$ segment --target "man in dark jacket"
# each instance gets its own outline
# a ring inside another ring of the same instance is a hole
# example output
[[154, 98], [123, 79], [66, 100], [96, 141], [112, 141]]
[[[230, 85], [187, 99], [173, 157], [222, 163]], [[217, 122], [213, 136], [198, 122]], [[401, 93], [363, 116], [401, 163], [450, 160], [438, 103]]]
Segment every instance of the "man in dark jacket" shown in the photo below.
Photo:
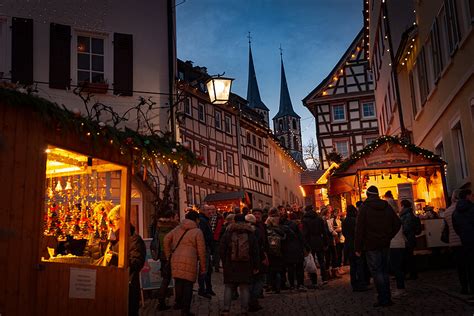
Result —
[[390, 241], [397, 233], [401, 226], [400, 220], [395, 212], [389, 204], [385, 201], [380, 199], [378, 189], [374, 186], [370, 186], [367, 190], [367, 198], [361, 206], [359, 214], [357, 218], [355, 236], [355, 251], [357, 256], [360, 256], [362, 251], [366, 251], [367, 260], [378, 294], [378, 300], [373, 307], [380, 307], [392, 305], [388, 270], [389, 266], [389, 261]]
[[345, 252], [348, 256], [349, 261], [350, 265], [350, 279], [352, 288], [354, 292], [360, 292], [368, 290], [364, 268], [364, 263], [361, 256], [355, 256], [355, 245], [354, 247], [357, 210], [352, 204], [347, 207], [347, 215], [342, 224], [342, 232], [345, 238]]
[[281, 226], [285, 232], [287, 237], [282, 246], [282, 250], [286, 267], [290, 289], [293, 289], [295, 285], [295, 277], [296, 279], [296, 289], [302, 291], [306, 291], [304, 284], [304, 255], [305, 247], [302, 235], [295, 222], [284, 217], [280, 222]]
[[[465, 189], [460, 191], [459, 196], [459, 200], [453, 213], [452, 218], [453, 226], [455, 231], [460, 237], [462, 245], [462, 256], [467, 268], [468, 289], [468, 293], [474, 294], [474, 202], [473, 204], [474, 197], [470, 189]], [[468, 300], [474, 301], [474, 296]]]
[[198, 295], [209, 299], [216, 294], [213, 292], [212, 287], [211, 277], [212, 271], [210, 261], [213, 243], [213, 235], [209, 219], [209, 213], [212, 207], [215, 209], [215, 206], [205, 205], [201, 208], [199, 215], [199, 227], [203, 233], [206, 247], [206, 269], [207, 273], [203, 275], [199, 275], [198, 280], [199, 288]]
[[129, 242], [129, 254], [128, 252], [129, 265], [129, 316], [139, 316], [140, 287], [139, 274], [144, 265], [146, 256], [146, 246], [143, 240], [140, 235], [135, 233], [135, 227], [132, 225], [130, 225], [130, 230], [131, 236]]
[[401, 220], [403, 234], [406, 238], [404, 255], [404, 272], [410, 274], [410, 280], [417, 280], [417, 272], [415, 258], [414, 254], [414, 250], [416, 246], [416, 235], [421, 233], [421, 221], [417, 217], [414, 212], [412, 207], [412, 203], [408, 200], [403, 199], [401, 202], [402, 209], [400, 213], [400, 222]]
[[220, 244], [220, 254], [223, 265], [223, 272], [225, 288], [224, 295], [224, 306], [223, 313], [229, 313], [230, 309], [233, 289], [237, 286], [239, 287], [241, 304], [241, 313], [246, 315], [248, 311], [249, 295], [249, 285], [252, 281], [252, 276], [258, 272], [260, 262], [258, 244], [253, 228], [250, 224], [245, 222], [245, 217], [242, 213], [235, 215], [235, 223], [230, 224], [226, 230]]
[[[310, 248], [313, 255], [314, 259], [318, 261], [320, 268], [320, 273], [323, 284], [327, 283], [328, 275], [327, 277], [325, 263], [324, 252], [328, 245], [328, 237], [324, 224], [325, 226], [324, 220], [314, 211], [313, 206], [309, 205], [305, 207], [305, 213], [302, 220], [302, 235], [305, 242]], [[313, 288], [317, 287], [317, 274], [315, 273], [309, 274]]]

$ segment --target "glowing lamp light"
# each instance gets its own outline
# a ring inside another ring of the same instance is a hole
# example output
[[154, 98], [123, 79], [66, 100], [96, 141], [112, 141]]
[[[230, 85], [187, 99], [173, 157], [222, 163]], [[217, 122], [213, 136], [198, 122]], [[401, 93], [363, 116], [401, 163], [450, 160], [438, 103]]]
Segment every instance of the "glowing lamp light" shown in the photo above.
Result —
[[209, 96], [212, 104], [225, 104], [228, 102], [230, 94], [232, 82], [234, 79], [218, 76], [214, 77], [211, 77], [206, 83]]

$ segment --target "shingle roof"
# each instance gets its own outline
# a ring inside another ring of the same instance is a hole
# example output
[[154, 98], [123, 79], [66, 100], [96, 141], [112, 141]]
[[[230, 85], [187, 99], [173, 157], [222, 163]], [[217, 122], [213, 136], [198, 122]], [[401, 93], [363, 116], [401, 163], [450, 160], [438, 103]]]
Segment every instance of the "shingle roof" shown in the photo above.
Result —
[[251, 48], [249, 45], [249, 73], [248, 80], [247, 101], [249, 102], [249, 106], [252, 108], [263, 109], [261, 110], [269, 111], [268, 107], [262, 102], [260, 95], [254, 67], [253, 59], [252, 54]]
[[276, 119], [285, 116], [289, 116], [293, 117], [300, 118], [300, 117], [293, 109], [286, 78], [283, 60], [281, 60], [281, 80], [280, 97], [280, 101], [279, 110], [278, 112], [273, 119]]

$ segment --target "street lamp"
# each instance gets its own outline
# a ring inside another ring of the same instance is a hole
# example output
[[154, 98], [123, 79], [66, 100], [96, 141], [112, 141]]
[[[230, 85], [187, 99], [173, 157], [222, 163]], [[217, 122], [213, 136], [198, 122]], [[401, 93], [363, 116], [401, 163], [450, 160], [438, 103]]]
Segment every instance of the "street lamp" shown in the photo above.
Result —
[[225, 104], [228, 102], [232, 83], [234, 79], [220, 76], [221, 75], [217, 75], [210, 78], [206, 83], [209, 96], [210, 100], [212, 104]]

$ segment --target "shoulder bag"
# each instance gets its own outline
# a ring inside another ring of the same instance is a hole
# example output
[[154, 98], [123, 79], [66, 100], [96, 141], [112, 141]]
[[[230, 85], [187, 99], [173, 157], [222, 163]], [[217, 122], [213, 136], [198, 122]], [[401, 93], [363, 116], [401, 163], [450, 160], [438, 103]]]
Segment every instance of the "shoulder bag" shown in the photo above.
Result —
[[189, 230], [186, 230], [181, 236], [176, 245], [171, 251], [167, 261], [163, 263], [163, 265], [161, 269], [162, 274], [163, 274], [170, 277], [171, 279], [171, 259], [172, 255], [175, 251], [179, 245], [181, 241], [186, 234]]

